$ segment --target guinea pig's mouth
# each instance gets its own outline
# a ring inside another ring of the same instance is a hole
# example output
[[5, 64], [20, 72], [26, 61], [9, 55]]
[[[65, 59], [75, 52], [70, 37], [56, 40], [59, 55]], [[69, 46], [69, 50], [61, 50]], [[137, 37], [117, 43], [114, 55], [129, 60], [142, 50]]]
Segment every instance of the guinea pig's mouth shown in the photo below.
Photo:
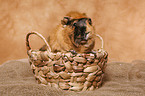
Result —
[[91, 32], [87, 32], [87, 33], [84, 33], [87, 35], [82, 36], [78, 35], [79, 36], [73, 36], [72, 35], [71, 40], [74, 46], [79, 47], [79, 46], [87, 44], [89, 38], [89, 34], [88, 33], [89, 33]]
[[87, 40], [85, 39], [80, 38], [76, 38], [74, 41], [76, 44], [83, 45], [87, 43]]

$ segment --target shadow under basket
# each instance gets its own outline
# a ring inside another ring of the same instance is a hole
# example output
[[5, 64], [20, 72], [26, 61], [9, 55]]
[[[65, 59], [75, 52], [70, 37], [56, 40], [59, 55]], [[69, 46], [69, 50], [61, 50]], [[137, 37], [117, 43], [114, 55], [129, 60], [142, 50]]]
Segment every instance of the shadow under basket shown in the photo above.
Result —
[[[75, 91], [79, 91], [94, 90], [94, 89], [99, 87], [102, 83], [102, 81], [104, 74], [108, 56], [107, 52], [102, 49], [104, 48], [99, 49], [98, 51], [94, 51], [94, 49], [92, 52], [79, 54], [72, 50], [65, 52], [59, 52], [55, 53], [51, 52], [51, 49], [45, 38], [40, 34], [36, 32], [29, 32], [26, 37], [26, 41], [27, 53], [29, 57], [29, 61], [31, 66], [31, 68], [38, 83], [49, 85], [53, 87], [59, 88], [65, 90]], [[40, 37], [45, 43], [48, 47], [48, 50], [46, 51], [32, 50], [31, 49], [29, 45], [29, 36], [32, 34], [34, 34]], [[99, 36], [102, 41], [103, 42], [102, 38]]]

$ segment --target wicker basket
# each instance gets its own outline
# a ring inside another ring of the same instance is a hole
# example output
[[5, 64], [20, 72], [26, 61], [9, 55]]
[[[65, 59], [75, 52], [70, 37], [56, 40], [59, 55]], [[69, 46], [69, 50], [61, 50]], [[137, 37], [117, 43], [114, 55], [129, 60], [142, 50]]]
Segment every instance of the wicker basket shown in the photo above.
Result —
[[[45, 39], [42, 35], [36, 32], [31, 32], [27, 34], [26, 39], [27, 53], [29, 57], [29, 61], [35, 77], [38, 82], [39, 83], [54, 86], [52, 87], [60, 88], [64, 90], [79, 91], [92, 90], [99, 87], [102, 83], [102, 79], [104, 75], [104, 72], [106, 65], [108, 55], [106, 51], [103, 50], [103, 39], [98, 35], [102, 41], [102, 48], [97, 51], [93, 51], [89, 53], [86, 53], [80, 54], [73, 51], [69, 51], [64, 53], [60, 52], [54, 53], [51, 52], [51, 49], [49, 45]], [[32, 34], [34, 34], [40, 37], [45, 43], [48, 47], [48, 51], [31, 50], [31, 48], [29, 45], [29, 36]]]

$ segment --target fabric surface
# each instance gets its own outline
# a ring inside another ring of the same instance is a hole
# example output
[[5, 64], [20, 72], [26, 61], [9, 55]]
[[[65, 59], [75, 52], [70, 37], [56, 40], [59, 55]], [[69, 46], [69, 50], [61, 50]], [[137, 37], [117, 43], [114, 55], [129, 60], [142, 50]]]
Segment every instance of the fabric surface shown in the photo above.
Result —
[[72, 92], [54, 88], [47, 85], [37, 84], [33, 75], [32, 71], [31, 71], [29, 63], [27, 59], [23, 59], [19, 60], [9, 61], [1, 65], [0, 66], [0, 96], [145, 96], [145, 61], [141, 60], [137, 60], [130, 63], [116, 62], [107, 63], [106, 72], [103, 85], [98, 89], [92, 90], [94, 91], [76, 92]]

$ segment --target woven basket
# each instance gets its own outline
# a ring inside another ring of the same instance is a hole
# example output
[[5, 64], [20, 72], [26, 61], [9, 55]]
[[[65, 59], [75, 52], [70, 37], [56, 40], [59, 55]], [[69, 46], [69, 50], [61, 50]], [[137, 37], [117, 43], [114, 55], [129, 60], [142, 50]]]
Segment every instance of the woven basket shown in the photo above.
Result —
[[[29, 61], [35, 77], [38, 82], [39, 83], [54, 86], [52, 87], [60, 88], [64, 90], [78, 91], [93, 90], [96, 88], [98, 88], [102, 83], [102, 78], [103, 78], [107, 60], [108, 55], [106, 51], [103, 50], [103, 39], [98, 35], [95, 36], [99, 36], [102, 41], [102, 48], [97, 51], [93, 51], [89, 53], [85, 53], [81, 54], [75, 52], [71, 50], [72, 51], [64, 52], [65, 53], [59, 52], [55, 53], [51, 52], [51, 49], [45, 38], [40, 34], [36, 32], [29, 32], [26, 37], [26, 41], [27, 53], [29, 57]], [[40, 37], [45, 43], [48, 47], [48, 51], [31, 50], [31, 48], [29, 45], [29, 36], [32, 34], [34, 34]]]

